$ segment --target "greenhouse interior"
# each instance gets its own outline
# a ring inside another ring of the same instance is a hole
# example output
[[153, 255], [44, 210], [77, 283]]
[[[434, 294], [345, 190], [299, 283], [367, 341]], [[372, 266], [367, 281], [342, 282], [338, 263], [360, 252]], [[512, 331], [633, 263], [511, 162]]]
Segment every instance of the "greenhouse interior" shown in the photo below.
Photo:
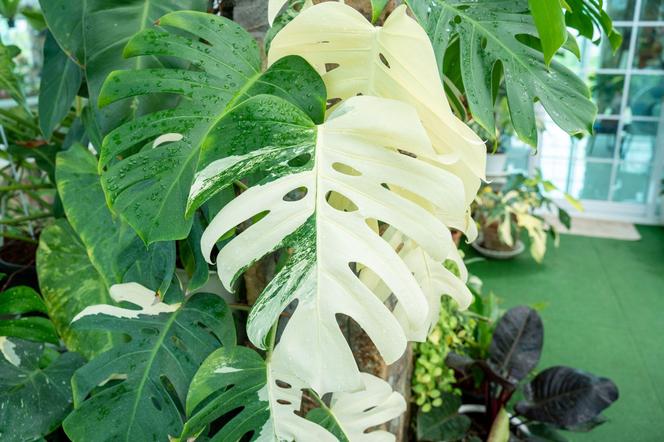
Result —
[[664, 287], [664, 0], [0, 0], [0, 441], [429, 442], [658, 442], [664, 436]]

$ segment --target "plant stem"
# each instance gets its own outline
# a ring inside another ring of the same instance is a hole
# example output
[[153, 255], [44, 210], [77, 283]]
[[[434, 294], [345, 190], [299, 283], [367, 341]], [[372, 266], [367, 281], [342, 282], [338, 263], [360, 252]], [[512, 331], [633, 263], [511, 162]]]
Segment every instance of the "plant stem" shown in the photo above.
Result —
[[2, 233], [2, 237], [9, 239], [12, 239], [21, 241], [34, 244], [40, 244], [35, 240], [29, 237], [24, 236], [20, 235], [15, 235], [8, 233]]
[[9, 219], [0, 219], [0, 225], [14, 225], [19, 224], [23, 222], [29, 221], [46, 218], [53, 216], [51, 212], [42, 213]]
[[266, 351], [266, 358], [265, 356], [266, 363], [270, 363], [276, 342], [277, 329], [279, 322], [279, 318], [277, 318], [270, 330], [268, 336], [268, 347]]
[[35, 184], [17, 184], [4, 186], [0, 186], [0, 192], [8, 192], [22, 190], [50, 189], [54, 187], [47, 183], [37, 183]]

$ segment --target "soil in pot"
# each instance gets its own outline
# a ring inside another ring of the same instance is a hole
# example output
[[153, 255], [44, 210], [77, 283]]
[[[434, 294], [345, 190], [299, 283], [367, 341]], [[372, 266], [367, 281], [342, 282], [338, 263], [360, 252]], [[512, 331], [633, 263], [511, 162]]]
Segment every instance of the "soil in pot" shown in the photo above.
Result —
[[0, 272], [7, 274], [4, 280], [0, 281], [0, 287], [7, 288], [22, 285], [26, 285], [38, 290], [38, 282], [35, 263], [37, 244], [33, 244], [18, 240], [7, 239], [0, 250]]
[[[499, 251], [503, 251], [507, 252], [516, 250], [517, 246], [516, 242], [512, 247], [504, 243], [500, 238], [498, 230], [499, 226], [498, 221], [483, 227], [482, 231], [483, 235], [481, 244], [480, 245], [485, 248], [491, 250]], [[518, 239], [518, 230], [516, 236]]]

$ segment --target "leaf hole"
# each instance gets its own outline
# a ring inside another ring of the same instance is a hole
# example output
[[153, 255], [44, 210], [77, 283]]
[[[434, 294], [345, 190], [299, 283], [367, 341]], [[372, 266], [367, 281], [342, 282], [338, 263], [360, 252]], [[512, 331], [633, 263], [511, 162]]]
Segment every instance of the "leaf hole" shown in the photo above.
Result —
[[289, 167], [301, 167], [305, 165], [310, 161], [312, 156], [308, 153], [304, 153], [304, 154], [299, 155], [291, 159], [287, 163]]
[[337, 192], [333, 191], [329, 191], [326, 195], [326, 201], [330, 207], [343, 212], [354, 212], [358, 210], [358, 206], [353, 202], [349, 199], [343, 195]]
[[277, 399], [277, 403], [281, 404], [282, 405], [290, 405], [293, 404], [289, 401], [281, 399]]
[[284, 389], [288, 389], [292, 388], [292, 386], [286, 382], [279, 380], [275, 380], [276, 385], [280, 388]]
[[417, 155], [413, 153], [406, 150], [401, 149], [397, 149], [397, 151], [401, 154], [414, 158], [417, 158]]
[[285, 195], [281, 198], [285, 201], [292, 202], [301, 200], [307, 195], [308, 191], [309, 190], [305, 187], [303, 186], [292, 190]]
[[454, 17], [453, 22], [456, 24], [460, 24], [462, 22], [462, 18], [458, 15]]
[[328, 110], [335, 105], [342, 101], [342, 99], [340, 98], [332, 98], [327, 100], [326, 109], [328, 109]]
[[390, 68], [390, 64], [389, 63], [384, 55], [385, 54], [379, 53], [379, 58], [382, 63], [388, 68]]
[[336, 162], [332, 164], [332, 167], [335, 171], [345, 175], [355, 176], [359, 176], [363, 174], [351, 166], [342, 163]]
[[150, 398], [153, 405], [158, 411], [160, 411], [162, 410], [162, 406], [161, 405], [158, 401], [156, 397], [152, 396]]
[[325, 63], [325, 68], [326, 72], [330, 72], [336, 69], [340, 66], [338, 63]]

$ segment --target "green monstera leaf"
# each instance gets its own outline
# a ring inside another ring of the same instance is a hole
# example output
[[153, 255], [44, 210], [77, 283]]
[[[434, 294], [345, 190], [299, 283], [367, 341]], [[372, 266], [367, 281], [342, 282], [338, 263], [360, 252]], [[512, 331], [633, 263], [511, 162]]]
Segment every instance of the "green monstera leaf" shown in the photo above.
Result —
[[[390, 225], [422, 246], [423, 253], [442, 263], [455, 249], [448, 226], [466, 228], [466, 207], [463, 181], [440, 162], [413, 107], [395, 100], [364, 96], [347, 99], [319, 126], [290, 102], [265, 94], [247, 100], [218, 122], [204, 142], [201, 157], [202, 170], [198, 173], [190, 194], [190, 211], [204, 202], [206, 198], [245, 176], [260, 174], [263, 178], [224, 207], [210, 223], [201, 238], [203, 253], [208, 259], [218, 240], [235, 227], [252, 217], [256, 222], [222, 247], [216, 259], [220, 280], [229, 291], [248, 265], [275, 249], [285, 248], [293, 252], [283, 268], [268, 285], [249, 314], [248, 335], [254, 344], [265, 349], [268, 332], [283, 310], [296, 299], [299, 303], [279, 342], [290, 356], [288, 364], [318, 393], [361, 388], [361, 379], [351, 351], [334, 317], [338, 313], [349, 315], [362, 326], [389, 364], [401, 356], [409, 339], [425, 339], [430, 323], [427, 289], [421, 287], [409, 266], [371, 226], [377, 220]], [[363, 284], [353, 270], [355, 263], [371, 269], [393, 292], [397, 302], [392, 312], [384, 303], [385, 299]], [[464, 309], [471, 299], [456, 291], [451, 293]], [[421, 205], [412, 201], [420, 197]]]
[[56, 182], [67, 218], [85, 246], [88, 256], [108, 287], [114, 284], [125, 282], [137, 282], [165, 294], [172, 277], [176, 258], [175, 244], [171, 242], [161, 242], [146, 246], [131, 227], [108, 209], [97, 170], [97, 161], [93, 154], [81, 145], [74, 145], [69, 150], [59, 153], [56, 160]]
[[142, 114], [166, 107], [174, 102], [164, 97], [147, 97], [117, 104], [102, 110], [98, 109], [98, 97], [104, 81], [109, 73], [115, 69], [160, 68], [167, 64], [164, 60], [150, 56], [127, 59], [123, 58], [123, 47], [127, 40], [136, 33], [151, 26], [161, 16], [170, 11], [190, 9], [194, 10], [205, 11], [209, 2], [205, 0], [124, 0], [120, 2], [109, 0], [89, 0], [72, 2], [68, 0], [41, 0], [40, 3], [49, 29], [65, 52], [84, 69], [89, 94], [95, 118], [95, 123], [102, 134], [111, 129], [121, 122], [133, 119]]
[[547, 66], [542, 52], [521, 41], [520, 36], [538, 37], [537, 29], [529, 12], [527, 0], [482, 0], [478, 1], [456, 0], [406, 0], [416, 18], [428, 33], [441, 67], [451, 41], [458, 38], [460, 44], [459, 59], [464, 88], [471, 112], [476, 120], [491, 133], [495, 133], [493, 82], [494, 72], [501, 66], [503, 73], [512, 123], [519, 137], [533, 146], [537, 145], [537, 126], [533, 107], [535, 101], [539, 101], [557, 125], [570, 134], [587, 133], [591, 132], [597, 109], [591, 101], [588, 87], [574, 73], [555, 60]]
[[69, 150], [59, 153], [56, 160], [56, 182], [68, 221], [59, 220], [42, 233], [37, 258], [37, 266], [40, 285], [51, 317], [58, 331], [69, 348], [90, 357], [108, 348], [115, 340], [109, 333], [94, 331], [73, 331], [70, 326], [71, 319], [87, 306], [111, 302], [108, 293], [110, 285], [125, 282], [139, 282], [164, 295], [171, 284], [175, 261], [175, 245], [171, 243], [158, 243], [146, 247], [131, 227], [112, 214], [106, 205], [95, 158], [89, 151], [79, 145], [74, 145]]
[[51, 349], [45, 349], [44, 344], [0, 337], [0, 439], [9, 442], [20, 442], [38, 439], [47, 435], [57, 428], [72, 408], [72, 391], [70, 379], [75, 370], [84, 364], [84, 359], [76, 353], [59, 354]]
[[320, 78], [305, 61], [297, 57], [288, 57], [261, 74], [260, 52], [254, 39], [237, 24], [222, 17], [188, 11], [170, 13], [160, 18], [158, 27], [145, 30], [131, 39], [125, 49], [125, 56], [162, 56], [175, 57], [189, 62], [191, 69], [145, 69], [113, 72], [106, 81], [100, 97], [100, 104], [105, 105], [131, 97], [165, 93], [179, 95], [181, 100], [177, 108], [154, 113], [130, 122], [116, 129], [105, 138], [101, 151], [100, 169], [104, 169], [103, 182], [108, 201], [112, 208], [130, 224], [147, 243], [163, 240], [181, 239], [186, 237], [192, 225], [192, 216], [184, 217], [189, 190], [198, 167], [200, 144], [212, 126], [232, 108], [248, 98], [258, 94], [275, 94], [301, 107], [317, 122], [323, 121], [324, 102], [319, 101], [317, 91], [323, 87]]
[[119, 440], [133, 441], [164, 440], [179, 435], [182, 429], [184, 417], [178, 404], [184, 404], [190, 382], [200, 365], [210, 353], [221, 346], [233, 346], [235, 342], [235, 331], [231, 313], [221, 298], [211, 294], [197, 294], [188, 298], [181, 304], [167, 304], [156, 298], [154, 292], [134, 283], [112, 286], [111, 295], [114, 301], [134, 304], [134, 309], [105, 305], [89, 306], [74, 319], [75, 329], [99, 329], [128, 336], [129, 340], [98, 356], [76, 372], [72, 379], [75, 409], [64, 422], [64, 430], [73, 441], [96, 441]]
[[[221, 348], [211, 354], [202, 365], [192, 381], [187, 400], [187, 413], [189, 417], [180, 440], [184, 440], [198, 433], [220, 417], [241, 408], [222, 428], [210, 434], [211, 441], [250, 440], [313, 440], [322, 442], [390, 440], [389, 434], [379, 430], [367, 431], [401, 414], [406, 408], [405, 399], [393, 391], [387, 382], [368, 374], [362, 374], [362, 389], [353, 393], [339, 393], [332, 396], [330, 408], [319, 400], [321, 407], [311, 411], [305, 419], [295, 413], [301, 409], [302, 391], [306, 386], [283, 364], [284, 358], [265, 361], [253, 350], [243, 347]], [[250, 432], [254, 432], [250, 439], [244, 439]], [[274, 355], [281, 350], [277, 344]]]

